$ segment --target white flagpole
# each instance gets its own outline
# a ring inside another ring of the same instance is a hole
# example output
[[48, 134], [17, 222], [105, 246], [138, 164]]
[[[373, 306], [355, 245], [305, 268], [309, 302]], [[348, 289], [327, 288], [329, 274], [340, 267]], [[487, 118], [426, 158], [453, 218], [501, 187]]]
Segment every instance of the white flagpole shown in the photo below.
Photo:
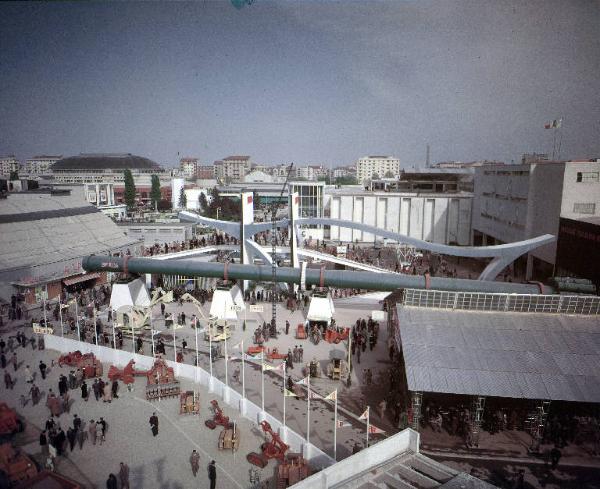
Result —
[[135, 334], [133, 320], [133, 316], [131, 316], [130, 319], [131, 328], [132, 336], [132, 350], [134, 354], [136, 353], [135, 344]]
[[369, 438], [370, 418], [370, 408], [371, 407], [367, 406], [367, 411], [366, 428], [366, 448], [370, 447], [369, 446]]
[[195, 325], [195, 339], [196, 359], [196, 366], [198, 369], [199, 365], [199, 360], [198, 341], [198, 321], [196, 318]]
[[48, 327], [46, 310], [46, 304], [48, 293], [47, 283], [46, 285], [45, 283], [45, 289], [43, 299], [43, 304], [44, 322], [44, 326], [47, 327]]
[[153, 320], [153, 308], [151, 304], [149, 314], [151, 333], [152, 349], [152, 353], [153, 359], [155, 356], [155, 343], [154, 339]]
[[63, 316], [62, 318], [62, 304], [59, 298], [59, 312], [61, 328], [61, 336], [64, 337]]
[[242, 359], [242, 398], [245, 399], [245, 354], [244, 349], [243, 340], [241, 341]]
[[98, 346], [98, 342], [97, 325], [97, 317], [96, 312], [95, 305], [93, 306], [94, 322], [94, 330], [96, 346]]
[[210, 323], [209, 322], [207, 328], [208, 326], [209, 344], [209, 367], [210, 375], [211, 379], [213, 377], [212, 354], [212, 327]]
[[225, 362], [225, 383], [227, 387], [229, 387], [228, 376], [228, 362], [227, 341], [226, 336], [227, 326], [227, 322], [225, 323], [224, 334], [224, 342]]
[[114, 349], [117, 349], [116, 338], [115, 327], [116, 315], [116, 311], [113, 310], [112, 321], [113, 339], [113, 345]]
[[310, 371], [307, 377], [307, 439], [307, 444], [310, 444]]
[[78, 310], [78, 303], [77, 299], [75, 299], [76, 311], [76, 320], [78, 337], [78, 341], [81, 341], [80, 327], [79, 323]]
[[176, 334], [175, 323], [173, 320], [173, 338], [174, 356], [174, 360], [177, 364], [177, 360], [176, 343]]
[[285, 432], [286, 422], [286, 360], [284, 360], [283, 363], [284, 366], [283, 371], [283, 424], [284, 430]]
[[338, 411], [337, 388], [335, 391], [334, 418], [334, 451], [333, 449], [334, 457], [334, 461], [337, 461], [337, 419]]
[[264, 413], [264, 361], [264, 353], [265, 352], [261, 351], [261, 405], [262, 413]]

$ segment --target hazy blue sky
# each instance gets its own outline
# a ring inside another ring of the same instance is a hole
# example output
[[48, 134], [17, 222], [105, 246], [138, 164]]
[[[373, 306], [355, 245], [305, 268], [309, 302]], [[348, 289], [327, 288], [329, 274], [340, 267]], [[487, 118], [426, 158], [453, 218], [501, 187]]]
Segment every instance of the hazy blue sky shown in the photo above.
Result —
[[407, 164], [424, 162], [426, 142], [431, 143], [432, 161], [488, 159], [517, 160], [523, 152], [552, 150], [552, 131], [543, 129], [544, 122], [564, 116], [563, 157], [600, 157], [600, 2], [591, 0], [481, 1], [306, 2], [257, 0], [250, 6], [238, 11], [228, 1], [183, 3], [0, 3], [0, 154], [14, 153], [23, 160], [37, 153], [74, 155], [80, 152], [132, 152], [171, 166], [180, 155], [195, 156], [207, 164], [230, 154], [249, 154], [255, 162], [271, 164], [283, 162], [349, 164], [365, 154], [394, 154]]

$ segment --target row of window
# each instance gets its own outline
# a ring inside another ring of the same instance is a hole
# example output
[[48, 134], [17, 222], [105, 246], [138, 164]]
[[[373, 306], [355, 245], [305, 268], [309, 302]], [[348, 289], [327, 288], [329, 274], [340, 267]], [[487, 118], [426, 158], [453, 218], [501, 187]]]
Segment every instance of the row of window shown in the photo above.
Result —
[[600, 180], [600, 172], [577, 172], [576, 178], [576, 182], [581, 183], [598, 183]]

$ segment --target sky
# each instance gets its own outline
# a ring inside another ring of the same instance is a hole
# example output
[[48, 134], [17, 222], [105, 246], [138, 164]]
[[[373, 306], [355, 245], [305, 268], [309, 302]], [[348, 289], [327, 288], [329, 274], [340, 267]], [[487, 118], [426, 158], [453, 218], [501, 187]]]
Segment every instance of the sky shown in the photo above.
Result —
[[36, 154], [133, 153], [172, 167], [183, 156], [197, 157], [204, 165], [233, 154], [250, 155], [255, 163], [349, 165], [367, 154], [389, 154], [398, 157], [405, 166], [424, 165], [427, 144], [431, 145], [431, 161], [518, 160], [524, 152], [552, 152], [554, 131], [544, 129], [544, 123], [563, 117], [561, 158], [600, 158], [600, 4], [599, 0], [471, 1], [257, 1], [239, 10], [226, 0], [209, 2], [95, 2], [0, 3], [0, 155], [14, 154], [23, 161]]

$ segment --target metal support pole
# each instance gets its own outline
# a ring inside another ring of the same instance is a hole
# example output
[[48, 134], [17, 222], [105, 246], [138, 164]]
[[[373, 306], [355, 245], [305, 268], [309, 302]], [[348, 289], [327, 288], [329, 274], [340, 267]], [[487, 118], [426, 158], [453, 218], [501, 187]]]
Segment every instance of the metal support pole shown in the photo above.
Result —
[[411, 401], [412, 417], [411, 428], [416, 431], [419, 431], [419, 422], [421, 413], [422, 401], [422, 392], [412, 392]]
[[153, 318], [153, 307], [151, 304], [149, 313], [151, 337], [152, 351], [152, 355], [154, 359], [155, 356], [155, 343], [154, 339]]
[[81, 337], [79, 320], [78, 311], [78, 301], [76, 297], [75, 301], [76, 311], [76, 320], [78, 337], [78, 341], [81, 341]]
[[62, 304], [59, 298], [59, 311], [61, 330], [61, 336], [64, 337], [64, 330], [62, 312]]
[[307, 444], [310, 444], [310, 372], [309, 370], [309, 374], [307, 377], [307, 436], [306, 441], [307, 439]]
[[474, 396], [472, 399], [472, 403], [470, 417], [469, 438], [466, 443], [470, 447], [479, 447], [479, 435], [480, 435], [485, 403], [485, 397], [479, 396]]
[[539, 452], [540, 445], [543, 437], [544, 429], [549, 410], [550, 405], [550, 401], [542, 400], [538, 404], [534, 420], [534, 425], [532, 428], [532, 441], [531, 445], [529, 449], [530, 452]]

